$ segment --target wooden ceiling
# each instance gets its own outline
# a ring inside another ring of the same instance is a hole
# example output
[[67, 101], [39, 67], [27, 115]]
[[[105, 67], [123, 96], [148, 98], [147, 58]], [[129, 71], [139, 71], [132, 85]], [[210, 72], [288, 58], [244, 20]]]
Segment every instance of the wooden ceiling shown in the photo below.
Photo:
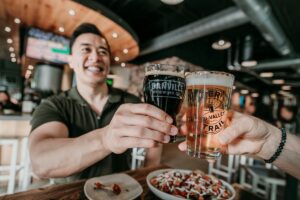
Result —
[[[7, 38], [13, 37], [14, 43], [12, 44], [16, 48], [17, 54], [19, 45], [18, 38], [18, 27], [14, 22], [15, 17], [21, 19], [21, 25], [40, 28], [40, 29], [69, 37], [75, 28], [80, 24], [84, 22], [89, 22], [95, 24], [102, 32], [109, 42], [111, 49], [113, 58], [117, 56], [121, 59], [117, 62], [125, 62], [134, 59], [139, 53], [139, 47], [137, 42], [133, 36], [128, 31], [105, 16], [101, 14], [101, 11], [96, 11], [70, 0], [1, 0], [0, 3], [0, 43], [3, 51], [6, 51], [9, 56], [8, 49], [10, 45], [6, 43]], [[4, 26], [9, 26], [13, 29], [10, 33], [4, 32]], [[69, 14], [70, 9], [75, 10], [75, 15], [73, 16]], [[64, 31], [63, 33], [59, 31], [59, 27], [64, 27]], [[118, 37], [114, 38], [112, 33], [117, 33]], [[128, 49], [128, 53], [123, 52], [124, 49]], [[10, 59], [9, 57], [5, 59]]]

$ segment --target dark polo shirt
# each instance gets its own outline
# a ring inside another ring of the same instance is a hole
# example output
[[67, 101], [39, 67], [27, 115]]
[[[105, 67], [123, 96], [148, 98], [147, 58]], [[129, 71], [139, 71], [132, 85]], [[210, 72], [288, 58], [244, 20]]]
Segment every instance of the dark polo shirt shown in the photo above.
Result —
[[[50, 97], [43, 101], [37, 108], [34, 113], [31, 121], [32, 131], [39, 126], [48, 122], [56, 121], [64, 123], [68, 127], [69, 133], [69, 137], [72, 138], [77, 137], [96, 129], [101, 128], [109, 124], [119, 106], [124, 103], [139, 103], [140, 99], [133, 95], [118, 89], [110, 87], [108, 100], [102, 112], [99, 116], [93, 111], [89, 105], [78, 92], [77, 88], [73, 88], [68, 91], [61, 93], [58, 95]], [[131, 150], [127, 150], [124, 154], [116, 154], [112, 153], [100, 161], [81, 172], [72, 176], [70, 180], [88, 178], [118, 172], [130, 169], [131, 155]], [[71, 154], [69, 156], [77, 156]]]

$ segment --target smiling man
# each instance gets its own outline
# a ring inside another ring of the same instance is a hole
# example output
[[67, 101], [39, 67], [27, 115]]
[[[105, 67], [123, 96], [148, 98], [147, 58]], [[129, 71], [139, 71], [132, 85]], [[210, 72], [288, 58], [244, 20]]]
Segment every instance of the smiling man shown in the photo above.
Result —
[[176, 127], [172, 125], [172, 118], [161, 110], [148, 104], [141, 103], [137, 97], [125, 92], [107, 85], [106, 80], [109, 70], [111, 58], [109, 44], [95, 25], [85, 23], [79, 26], [74, 32], [70, 41], [71, 53], [69, 57], [69, 65], [74, 71], [78, 85], [70, 90], [44, 100], [42, 104], [35, 111], [31, 122], [32, 128], [29, 141], [29, 147], [33, 170], [40, 178], [64, 178], [61, 180], [88, 178], [128, 170], [130, 165], [131, 153], [131, 148], [136, 147], [147, 148], [146, 164], [154, 165], [159, 163], [162, 143], [167, 143], [171, 135], [175, 135], [178, 131]]

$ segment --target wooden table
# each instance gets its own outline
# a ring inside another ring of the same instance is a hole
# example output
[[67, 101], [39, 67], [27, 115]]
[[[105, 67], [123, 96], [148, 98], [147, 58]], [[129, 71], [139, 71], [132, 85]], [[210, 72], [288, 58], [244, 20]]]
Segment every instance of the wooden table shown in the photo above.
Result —
[[[87, 199], [84, 194], [83, 189], [86, 180], [80, 180], [75, 182], [67, 184], [59, 185], [54, 185], [26, 191], [4, 196], [0, 197], [0, 200], [20, 200], [18, 199], [27, 200], [68, 200], [85, 200]], [[146, 179], [147, 175], [151, 172], [160, 169], [171, 168], [165, 165], [159, 165], [159, 166], [147, 168], [142, 168], [135, 170], [124, 172], [137, 180], [141, 184], [143, 188], [143, 194], [137, 199], [144, 200], [158, 200], [160, 199], [150, 192], [147, 186]], [[260, 199], [255, 196], [245, 190], [237, 184], [234, 184], [234, 188], [236, 189], [237, 194], [236, 199], [241, 199], [245, 200], [249, 199]]]

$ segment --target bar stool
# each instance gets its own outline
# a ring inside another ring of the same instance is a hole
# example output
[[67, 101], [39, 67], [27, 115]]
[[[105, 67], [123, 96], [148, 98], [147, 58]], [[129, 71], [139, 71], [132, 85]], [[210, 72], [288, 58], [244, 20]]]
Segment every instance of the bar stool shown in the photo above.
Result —
[[17, 164], [18, 144], [18, 138], [11, 138], [7, 139], [0, 139], [0, 147], [2, 151], [3, 147], [11, 147], [11, 151], [10, 160], [8, 165], [0, 164], [0, 182], [7, 182], [7, 189], [5, 193], [9, 194], [14, 193], [15, 187], [15, 181], [17, 169]]
[[[227, 155], [226, 155], [224, 160], [223, 157], [223, 156], [214, 162], [212, 163], [211, 161], [209, 164], [208, 170], [208, 174], [214, 175], [220, 177], [218, 176], [225, 178], [226, 181], [230, 183], [235, 178], [234, 175], [236, 175], [237, 169], [238, 171], [239, 161], [239, 156], [229, 155]], [[226, 161], [226, 156], [227, 156], [227, 160]]]
[[132, 151], [132, 158], [131, 169], [133, 170], [143, 166], [145, 158], [145, 149], [143, 148], [133, 148]]

